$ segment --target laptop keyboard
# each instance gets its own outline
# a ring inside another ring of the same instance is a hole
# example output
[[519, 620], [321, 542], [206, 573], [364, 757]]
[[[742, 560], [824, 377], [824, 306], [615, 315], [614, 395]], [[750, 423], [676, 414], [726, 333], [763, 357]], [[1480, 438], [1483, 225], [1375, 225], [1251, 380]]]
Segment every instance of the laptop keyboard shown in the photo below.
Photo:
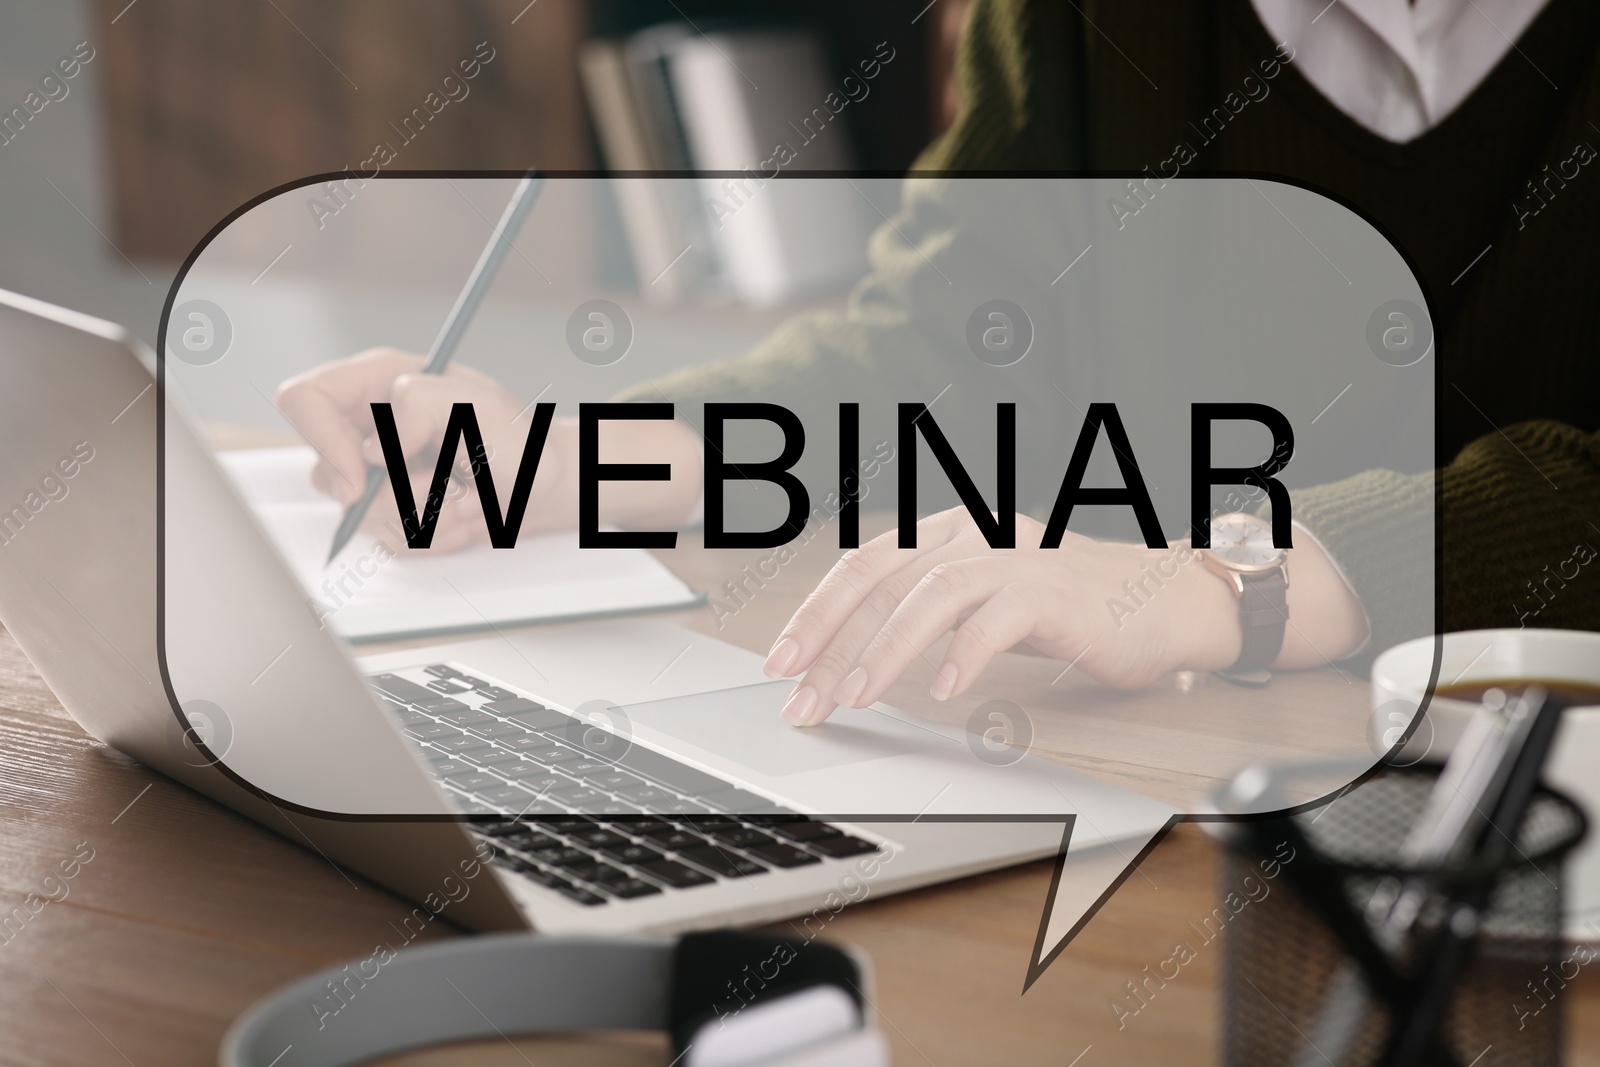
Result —
[[781, 806], [718, 777], [641, 746], [620, 744], [617, 736], [522, 695], [439, 663], [423, 668], [430, 679], [424, 684], [386, 672], [367, 679], [408, 736], [421, 747], [432, 773], [463, 814], [498, 818], [472, 823], [473, 832], [492, 847], [495, 862], [584, 906], [602, 906], [876, 852], [875, 844]]

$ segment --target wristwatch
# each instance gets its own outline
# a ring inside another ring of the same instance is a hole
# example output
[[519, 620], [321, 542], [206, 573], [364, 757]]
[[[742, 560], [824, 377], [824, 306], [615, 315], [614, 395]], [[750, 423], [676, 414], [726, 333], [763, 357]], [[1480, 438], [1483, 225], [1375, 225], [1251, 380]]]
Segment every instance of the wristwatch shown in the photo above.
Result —
[[1270, 523], [1254, 515], [1243, 513], [1229, 513], [1211, 519], [1211, 548], [1195, 550], [1204, 566], [1228, 582], [1239, 603], [1242, 640], [1239, 659], [1223, 673], [1232, 676], [1264, 673], [1281, 651], [1288, 617], [1286, 551], [1274, 545]]

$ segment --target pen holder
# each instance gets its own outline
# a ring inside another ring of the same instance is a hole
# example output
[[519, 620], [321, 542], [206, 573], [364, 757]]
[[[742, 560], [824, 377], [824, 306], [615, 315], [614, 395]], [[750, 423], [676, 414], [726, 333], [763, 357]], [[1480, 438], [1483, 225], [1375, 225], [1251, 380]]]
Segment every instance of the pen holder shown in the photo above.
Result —
[[[1325, 806], [1290, 818], [1257, 823], [1243, 833], [1230, 833], [1223, 869], [1223, 904], [1202, 925], [1225, 929], [1223, 1063], [1243, 1067], [1331, 1062], [1341, 1067], [1379, 1063], [1393, 1022], [1391, 1007], [1368, 996], [1344, 1029], [1356, 1031], [1341, 1055], [1324, 1056], [1309, 1048], [1307, 1039], [1329, 1024], [1323, 1007], [1331, 986], [1352, 972], [1351, 956], [1321, 909], [1310, 906], [1304, 893], [1306, 876], [1317, 871], [1316, 884], [1339, 890], [1355, 916], [1363, 916], [1372, 898], [1406, 874], [1396, 866], [1402, 842], [1419, 816], [1438, 777], [1437, 766], [1384, 772]], [[1514, 861], [1500, 870], [1470, 961], [1459, 974], [1441, 1034], [1460, 1065], [1554, 1065], [1560, 1063], [1564, 987], [1598, 953], [1586, 946], [1563, 947], [1562, 859], [1586, 832], [1586, 816], [1569, 798], [1541, 787], [1518, 831]]]

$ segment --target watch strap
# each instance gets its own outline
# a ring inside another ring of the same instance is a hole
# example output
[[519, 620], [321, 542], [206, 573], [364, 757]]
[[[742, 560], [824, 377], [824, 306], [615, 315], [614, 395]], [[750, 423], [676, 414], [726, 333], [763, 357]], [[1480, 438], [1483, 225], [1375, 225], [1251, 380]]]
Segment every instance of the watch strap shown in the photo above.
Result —
[[1230, 669], [1236, 671], [1260, 670], [1269, 667], [1281, 652], [1288, 617], [1287, 594], [1287, 580], [1283, 567], [1260, 574], [1240, 575], [1242, 591], [1238, 601], [1242, 635], [1240, 656]]

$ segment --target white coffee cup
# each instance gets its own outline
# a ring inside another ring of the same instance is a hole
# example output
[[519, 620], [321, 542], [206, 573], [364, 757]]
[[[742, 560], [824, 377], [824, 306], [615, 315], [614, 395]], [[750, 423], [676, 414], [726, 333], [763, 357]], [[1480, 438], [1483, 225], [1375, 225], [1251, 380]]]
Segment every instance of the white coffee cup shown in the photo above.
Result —
[[[1394, 748], [1432, 689], [1478, 682], [1526, 680], [1565, 681], [1600, 687], [1600, 632], [1537, 629], [1490, 629], [1456, 632], [1413, 640], [1389, 649], [1376, 659], [1371, 674], [1373, 712], [1368, 737], [1379, 755]], [[1600, 706], [1566, 710], [1545, 775], [1546, 782], [1575, 799], [1596, 822], [1597, 830], [1568, 857], [1566, 869], [1565, 933], [1573, 940], [1600, 942]], [[1424, 758], [1445, 760], [1478, 705], [1474, 702], [1435, 696], [1428, 702], [1425, 716], [1405, 746], [1391, 758], [1396, 765], [1408, 765]]]

